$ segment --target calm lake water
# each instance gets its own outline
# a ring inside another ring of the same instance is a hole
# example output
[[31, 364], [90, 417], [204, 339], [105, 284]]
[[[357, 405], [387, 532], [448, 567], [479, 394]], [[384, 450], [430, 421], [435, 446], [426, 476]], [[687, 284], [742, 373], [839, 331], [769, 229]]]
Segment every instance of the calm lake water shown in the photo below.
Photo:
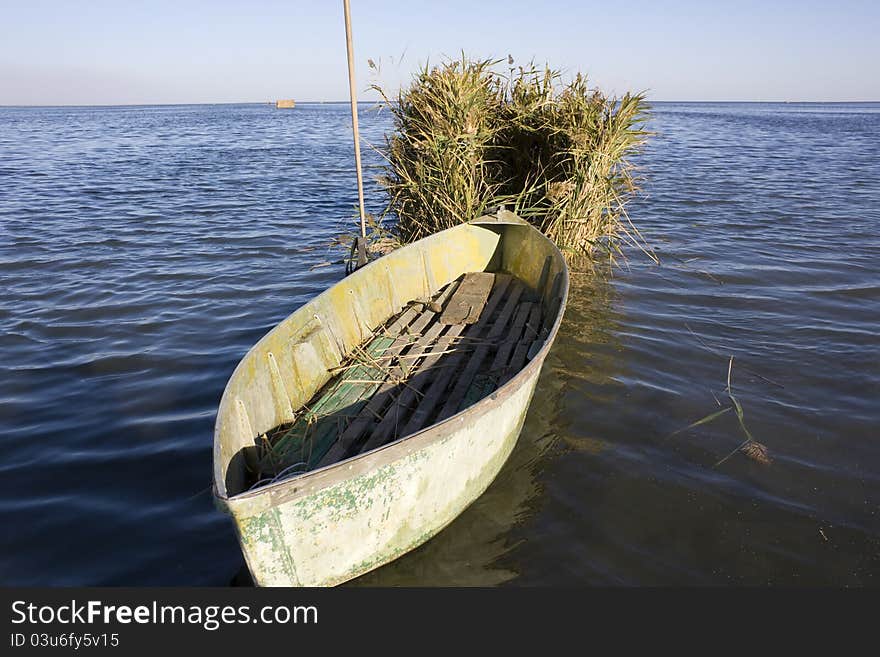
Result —
[[[880, 104], [657, 104], [651, 128], [659, 132], [640, 161], [649, 180], [629, 213], [662, 259], [659, 266], [632, 250], [624, 267], [574, 274], [565, 322], [549, 358], [517, 448], [493, 486], [454, 523], [423, 547], [353, 583], [373, 585], [719, 585], [879, 585], [880, 570]], [[245, 351], [281, 319], [342, 276], [341, 266], [316, 267], [341, 255], [328, 241], [352, 222], [356, 201], [346, 105], [304, 105], [285, 113], [264, 105], [220, 106], [0, 109], [0, 471], [0, 583], [9, 585], [142, 584], [228, 585], [244, 566], [230, 520], [215, 509], [210, 495], [212, 422], [226, 380]], [[770, 450], [771, 466], [737, 455], [716, 467], [744, 438], [734, 412], [684, 433], [669, 435], [728, 403], [724, 391], [732, 354], [732, 385], [750, 432]], [[364, 137], [378, 145], [389, 124], [388, 115], [362, 110]], [[368, 205], [380, 211], [383, 198], [371, 183]], [[372, 175], [379, 158], [367, 152]]]

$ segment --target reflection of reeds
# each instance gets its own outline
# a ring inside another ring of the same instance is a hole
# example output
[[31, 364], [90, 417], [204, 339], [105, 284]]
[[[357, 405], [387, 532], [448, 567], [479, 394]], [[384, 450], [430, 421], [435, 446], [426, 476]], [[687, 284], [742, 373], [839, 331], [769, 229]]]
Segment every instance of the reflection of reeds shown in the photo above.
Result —
[[421, 70], [408, 89], [402, 90], [395, 101], [390, 101], [379, 87], [374, 86], [391, 108], [396, 129], [386, 142], [386, 175], [380, 180], [390, 196], [387, 210], [397, 216], [397, 232], [403, 241], [411, 241], [476, 217], [499, 204], [508, 204], [521, 216], [540, 228], [570, 255], [590, 253], [599, 248], [615, 254], [621, 241], [642, 245], [641, 237], [626, 215], [625, 204], [638, 188], [636, 172], [629, 158], [638, 151], [648, 134], [642, 127], [648, 108], [643, 94], [626, 94], [617, 100], [588, 87], [586, 78], [579, 74], [568, 84], [562, 84], [560, 72], [533, 66], [511, 68], [509, 77], [494, 70], [497, 61], [462, 59]]

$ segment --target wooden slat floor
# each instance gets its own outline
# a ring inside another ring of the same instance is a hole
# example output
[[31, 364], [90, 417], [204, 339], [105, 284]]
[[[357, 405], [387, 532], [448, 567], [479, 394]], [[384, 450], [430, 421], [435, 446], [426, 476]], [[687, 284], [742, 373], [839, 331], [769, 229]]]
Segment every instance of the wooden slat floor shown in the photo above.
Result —
[[[515, 375], [526, 364], [528, 351], [539, 337], [544, 313], [536, 297], [521, 281], [506, 274], [494, 274], [489, 295], [472, 294], [477, 276], [486, 278], [481, 272], [450, 283], [432, 299], [413, 302], [376, 331], [373, 337], [355, 349], [333, 378], [297, 414], [296, 419], [265, 434], [260, 441], [260, 480], [314, 469], [381, 446], [436, 423], [479, 401]], [[446, 324], [441, 318], [444, 309], [470, 302], [484, 305], [444, 316], [465, 317], [468, 323]], [[463, 294], [455, 295], [460, 286]]]

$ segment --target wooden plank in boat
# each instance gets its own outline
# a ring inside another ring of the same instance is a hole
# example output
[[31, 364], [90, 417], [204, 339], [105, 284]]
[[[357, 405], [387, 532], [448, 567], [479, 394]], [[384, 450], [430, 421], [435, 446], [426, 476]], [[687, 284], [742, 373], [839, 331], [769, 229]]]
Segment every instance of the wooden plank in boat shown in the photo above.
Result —
[[500, 373], [505, 370], [510, 359], [511, 354], [519, 341], [526, 323], [528, 317], [534, 305], [532, 302], [522, 302], [517, 309], [511, 329], [505, 339], [499, 346], [492, 364], [488, 370], [492, 373]]
[[536, 292], [539, 299], [543, 298], [546, 286], [548, 282], [550, 269], [552, 264], [553, 256], [547, 256], [544, 262], [537, 287], [536, 288]]
[[561, 291], [562, 283], [562, 272], [558, 272], [554, 278], [547, 304], [548, 305], [547, 312], [548, 317], [553, 318], [557, 315], [560, 306], [562, 302], [562, 295]]
[[404, 310], [397, 319], [392, 322], [388, 327], [379, 332], [390, 336], [397, 336], [409, 323], [415, 319], [418, 314], [420, 309], [412, 305]]
[[[310, 469], [322, 463], [337, 441], [337, 437], [345, 431], [352, 421], [361, 414], [373, 395], [386, 381], [391, 373], [388, 366], [392, 360], [414, 341], [434, 318], [436, 313], [423, 303], [411, 306], [404, 314], [415, 308], [418, 315], [414, 322], [408, 320], [394, 322], [388, 330], [388, 334], [399, 334], [405, 332], [412, 335], [400, 336], [384, 347], [363, 349], [358, 347], [354, 353], [360, 352], [364, 362], [353, 369], [354, 373], [340, 388], [336, 403], [336, 422], [322, 422], [321, 432], [316, 432], [308, 463]], [[456, 289], [456, 284], [450, 284], [445, 287], [429, 305], [435, 301], [442, 305]], [[344, 415], [338, 412], [345, 411]]]
[[478, 373], [470, 384], [458, 409], [460, 411], [477, 402], [492, 392], [500, 386], [502, 377], [506, 373], [511, 354], [518, 343], [528, 319], [536, 304], [532, 302], [521, 302], [514, 317], [513, 326], [508, 336], [499, 346], [488, 373]]
[[[273, 443], [272, 451], [285, 461], [291, 461], [298, 447], [299, 460], [309, 460], [316, 442], [323, 443], [325, 437], [330, 430], [335, 430], [337, 426], [338, 413], [371, 389], [371, 384], [365, 383], [371, 374], [370, 369], [362, 363], [349, 367], [337, 378], [313, 404], [306, 406], [288, 431]], [[393, 342], [393, 338], [385, 336], [378, 336], [371, 341], [364, 351], [371, 357], [378, 358]]]
[[[443, 368], [433, 380], [409, 420], [403, 428], [401, 435], [408, 435], [426, 426], [428, 421], [442, 398], [443, 393], [449, 385], [452, 377], [458, 373], [468, 353], [458, 349], [458, 353], [453, 354], [447, 358]], [[479, 338], [481, 333], [489, 323], [495, 308], [505, 299], [508, 288], [514, 288], [521, 289], [522, 284], [512, 279], [509, 275], [497, 275], [495, 285], [479, 321], [470, 327], [465, 337], [472, 338]]]
[[[474, 331], [486, 324], [492, 313], [502, 299], [512, 277], [506, 274], [497, 274], [494, 287], [480, 320], [477, 325], [467, 325], [461, 324], [450, 326], [418, 366], [418, 371], [425, 372], [442, 364], [443, 368], [436, 377], [424, 376], [409, 379], [405, 388], [387, 410], [383, 418], [360, 450], [361, 453], [380, 446], [399, 435], [398, 431], [402, 426], [405, 430], [423, 420], [416, 417], [411, 418], [409, 423], [404, 427], [407, 414], [420, 398], [425, 396], [422, 392], [425, 388], [432, 389], [441, 385], [445, 388], [448, 384], [448, 377], [443, 377], [446, 372], [454, 373], [457, 362], [462, 360], [463, 356], [459, 353], [446, 353], [452, 350], [462, 350], [461, 346], [455, 347], [454, 342], [467, 327]], [[438, 383], [438, 377], [443, 378], [446, 383]]]
[[[516, 279], [497, 319], [491, 324], [485, 336], [485, 341], [475, 349], [463, 372], [461, 373], [455, 386], [449, 394], [438, 416], [438, 422], [457, 413], [470, 384], [479, 372], [484, 360], [499, 338], [506, 330], [518, 305], [520, 297], [524, 291], [524, 285]], [[423, 400], [423, 404], [428, 400]]]
[[506, 372], [501, 375], [499, 385], [502, 385], [512, 378], [525, 366], [528, 355], [538, 336], [540, 328], [541, 318], [541, 308], [539, 304], [535, 304], [529, 315], [522, 338], [517, 345], [511, 358]]
[[[358, 441], [382, 410], [392, 399], [392, 393], [411, 372], [416, 365], [414, 357], [421, 355], [430, 348], [445, 326], [435, 321], [426, 332], [422, 333], [427, 324], [437, 316], [430, 305], [411, 326], [410, 330], [416, 335], [415, 340], [404, 341], [400, 339], [386, 352], [386, 356], [398, 356], [407, 346], [406, 353], [407, 360], [412, 358], [413, 362], [405, 365], [400, 363], [389, 367], [386, 380], [379, 387], [358, 415], [341, 434], [336, 442], [316, 466], [321, 467], [345, 458], [350, 450]], [[458, 284], [454, 281], [434, 303], [442, 305]]]
[[476, 403], [491, 393], [498, 387], [494, 377], [487, 374], [479, 374], [469, 387], [461, 404], [458, 410], [462, 410]]
[[[296, 419], [288, 430], [271, 445], [272, 457], [287, 465], [300, 461], [312, 462], [321, 457], [330, 446], [329, 437], [340, 433], [340, 422], [348, 420], [348, 416], [355, 414], [383, 380], [376, 379], [383, 373], [379, 369], [363, 363], [348, 367], [329, 384], [314, 403], [306, 407], [304, 412]], [[360, 348], [368, 359], [380, 359], [395, 342], [395, 338], [415, 320], [419, 314], [418, 309], [411, 306], [403, 311], [397, 318], [365, 347]], [[345, 410], [345, 415], [339, 412]]]
[[448, 325], [463, 324], [472, 324], [478, 321], [492, 289], [495, 278], [495, 274], [484, 272], [471, 272], [464, 275], [463, 279], [455, 293], [449, 301], [440, 317], [440, 322]]
[[[397, 435], [397, 431], [410, 408], [421, 394], [421, 390], [427, 386], [431, 379], [427, 378], [413, 378], [413, 374], [420, 371], [426, 371], [437, 365], [441, 358], [450, 350], [454, 341], [465, 328], [464, 324], [449, 326], [447, 332], [433, 345], [414, 371], [410, 371], [410, 377], [406, 385], [399, 395], [389, 406], [386, 410], [383, 418], [370, 434], [366, 442], [359, 451], [363, 452], [381, 446]], [[439, 327], [446, 327], [438, 322]]]
[[[407, 375], [401, 366], [398, 370], [400, 377], [392, 376], [378, 389], [358, 416], [345, 430], [318, 466], [326, 465], [345, 458], [352, 449], [375, 422], [385, 408], [391, 405], [394, 399], [394, 393], [407, 385], [405, 379]], [[422, 355], [429, 350], [445, 326], [436, 321], [421, 339], [409, 349], [406, 354], [408, 358]]]

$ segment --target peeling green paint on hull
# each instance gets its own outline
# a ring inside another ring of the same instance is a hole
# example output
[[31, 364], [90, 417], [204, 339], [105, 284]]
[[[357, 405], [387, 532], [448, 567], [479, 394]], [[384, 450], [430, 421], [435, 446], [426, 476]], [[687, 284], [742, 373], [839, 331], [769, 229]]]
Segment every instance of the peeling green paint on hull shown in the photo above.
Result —
[[[256, 583], [263, 586], [318, 586], [339, 584], [387, 563], [430, 539], [472, 503], [491, 484], [515, 445], [544, 360], [557, 331], [567, 298], [568, 274], [563, 257], [548, 239], [516, 218], [461, 225], [400, 249], [354, 273], [286, 319], [245, 356], [230, 380], [222, 400], [215, 432], [215, 494], [219, 504], [233, 516], [245, 559]], [[383, 447], [256, 490], [242, 490], [245, 455], [255, 436], [283, 421], [288, 410], [302, 405], [325, 381], [338, 359], [408, 300], [431, 293], [469, 270], [505, 270], [537, 289], [546, 262], [552, 263], [550, 274], [562, 274], [553, 299], [548, 285], [543, 303], [557, 312], [549, 318], [546, 342], [517, 375], [489, 396], [454, 416]], [[343, 330], [345, 307], [355, 304], [365, 327]], [[269, 355], [279, 362], [274, 381], [264, 365]]]

